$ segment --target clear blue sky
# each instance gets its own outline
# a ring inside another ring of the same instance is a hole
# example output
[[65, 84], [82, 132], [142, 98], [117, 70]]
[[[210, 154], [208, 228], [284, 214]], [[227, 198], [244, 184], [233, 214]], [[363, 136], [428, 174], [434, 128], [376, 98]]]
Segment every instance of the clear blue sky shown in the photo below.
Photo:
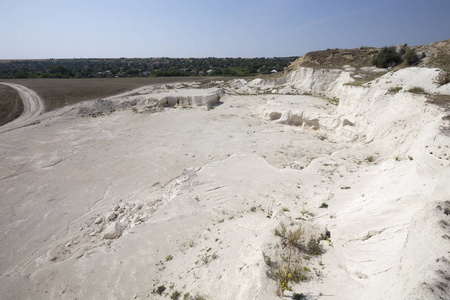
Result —
[[106, 57], [247, 57], [300, 56], [310, 51], [331, 48], [353, 48], [361, 46], [381, 46], [407, 43], [411, 45], [427, 44], [450, 38], [450, 0], [159, 0], [10, 0], [0, 0], [0, 59]]

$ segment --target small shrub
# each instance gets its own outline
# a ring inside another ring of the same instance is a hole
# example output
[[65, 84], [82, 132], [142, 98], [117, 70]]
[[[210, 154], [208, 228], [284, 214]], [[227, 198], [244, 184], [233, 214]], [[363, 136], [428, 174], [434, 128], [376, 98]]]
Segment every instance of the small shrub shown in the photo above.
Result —
[[296, 266], [296, 267], [291, 268], [289, 275], [290, 276], [290, 280], [295, 283], [299, 283], [299, 282], [307, 280], [306, 276], [303, 274], [302, 270], [303, 270], [300, 266]]
[[424, 94], [425, 92], [425, 90], [423, 88], [419, 87], [414, 87], [410, 89], [407, 92], [418, 94]]
[[345, 187], [341, 187], [341, 189], [351, 189], [351, 187], [347, 186], [343, 186]]
[[311, 237], [308, 243], [308, 254], [313, 255], [320, 255], [323, 253], [323, 249], [322, 247], [317, 240], [312, 237]]
[[266, 255], [265, 252], [262, 252], [264, 260], [264, 261], [266, 264], [267, 265], [271, 268], [274, 263], [270, 257], [271, 256]]
[[182, 294], [178, 291], [174, 291], [171, 295], [171, 297], [169, 297], [173, 300], [178, 300], [181, 295]]
[[328, 204], [324, 202], [324, 204], [323, 202], [319, 208], [328, 208]]
[[388, 90], [389, 93], [398, 93], [401, 89], [402, 91], [402, 87], [398, 86], [397, 87], [393, 88], [395, 87], [390, 87]]
[[171, 255], [169, 255], [165, 257], [166, 262], [171, 261], [173, 258], [173, 256]]
[[156, 293], [159, 295], [162, 295], [163, 293], [166, 289], [167, 288], [163, 285], [160, 286], [159, 285], [155, 292]]
[[277, 227], [274, 231], [274, 235], [277, 236], [284, 238], [286, 236], [286, 232], [287, 230], [286, 226], [282, 221], [279, 226], [280, 227]]
[[293, 266], [289, 263], [290, 261], [290, 257], [288, 260], [288, 264], [283, 268], [279, 266], [278, 271], [275, 275], [278, 281], [281, 293], [285, 290], [292, 290], [290, 284], [289, 286], [289, 282], [299, 283], [301, 281], [306, 281], [307, 277], [303, 274], [303, 269], [300, 265]]
[[375, 161], [375, 157], [372, 155], [371, 155], [366, 158], [367, 162], [369, 162], [370, 163]]
[[339, 104], [340, 99], [336, 97], [331, 98], [333, 99], [329, 99], [330, 103], [336, 106], [340, 105]]
[[397, 54], [396, 50], [397, 49], [393, 46], [389, 47], [386, 47], [382, 48], [374, 58], [372, 61], [372, 64], [375, 65], [380, 68], [385, 68], [389, 66], [391, 64], [396, 64], [400, 62], [401, 61], [401, 57]]
[[285, 212], [289, 212], [290, 211], [288, 207], [282, 207], [282, 211]]
[[296, 300], [306, 300], [307, 298], [307, 296], [302, 293], [298, 294], [299, 293], [294, 293], [293, 295], [293, 299]]
[[272, 276], [277, 279], [279, 286], [279, 291], [281, 295], [285, 290], [291, 290], [291, 285], [290, 287], [289, 282], [298, 282], [304, 278], [301, 267], [297, 265], [293, 267], [293, 264], [298, 264], [299, 260], [297, 258], [296, 262], [293, 262], [293, 255], [302, 249], [301, 240], [304, 232], [300, 226], [295, 230], [290, 230], [288, 231], [284, 223], [280, 223], [279, 227], [275, 229], [275, 235], [281, 237], [282, 248], [288, 247], [288, 253], [283, 254], [281, 257], [285, 264], [281, 265], [273, 261], [263, 253], [265, 263], [271, 267], [277, 267], [278, 270], [272, 273]]
[[268, 209], [268, 211], [267, 218], [271, 218], [273, 213], [273, 207], [275, 200], [273, 200], [271, 205]]
[[411, 160], [412, 162], [413, 158], [412, 156], [408, 156], [409, 160]]
[[301, 227], [294, 231], [289, 230], [287, 233], [287, 243], [292, 246], [298, 246], [300, 243], [301, 238], [303, 234], [303, 231]]
[[405, 54], [405, 59], [408, 64], [411, 65], [415, 63], [419, 60], [415, 50], [411, 48], [407, 50]]
[[291, 277], [289, 270], [289, 266], [286, 266], [285, 270], [283, 272], [282, 268], [279, 268], [277, 276], [281, 292], [281, 294], [286, 290], [291, 290], [291, 288], [289, 285], [289, 281]]

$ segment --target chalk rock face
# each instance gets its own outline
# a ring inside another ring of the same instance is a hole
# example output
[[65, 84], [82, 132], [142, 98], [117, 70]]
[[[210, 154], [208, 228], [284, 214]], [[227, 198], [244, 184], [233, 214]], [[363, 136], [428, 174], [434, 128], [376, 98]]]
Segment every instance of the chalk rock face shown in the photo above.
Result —
[[113, 222], [107, 226], [104, 232], [103, 238], [106, 239], [114, 239], [120, 237], [122, 233], [124, 228], [122, 224], [118, 222]]
[[172, 107], [177, 106], [188, 107], [203, 106], [210, 107], [218, 104], [221, 97], [224, 93], [224, 89], [207, 89], [205, 90], [193, 91], [187, 90], [183, 91], [184, 93], [177, 95], [170, 94], [162, 97], [159, 101], [160, 107]]
[[111, 114], [117, 110], [131, 109], [135, 112], [156, 112], [161, 110], [165, 107], [199, 107], [204, 106], [208, 108], [219, 104], [221, 98], [226, 91], [222, 88], [214, 88], [200, 89], [196, 88], [176, 89], [161, 89], [145, 87], [137, 90], [135, 94], [126, 96], [120, 95], [116, 97], [111, 97], [107, 99], [99, 99], [89, 102], [80, 104], [77, 108], [70, 113], [76, 116], [87, 117], [89, 116], [94, 117]]

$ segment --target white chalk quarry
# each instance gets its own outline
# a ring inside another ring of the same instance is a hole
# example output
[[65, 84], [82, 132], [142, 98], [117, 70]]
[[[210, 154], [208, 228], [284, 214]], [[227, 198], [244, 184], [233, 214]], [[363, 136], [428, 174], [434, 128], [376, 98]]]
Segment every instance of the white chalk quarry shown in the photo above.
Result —
[[[346, 85], [353, 80], [350, 73], [342, 70], [300, 68], [280, 79], [237, 80], [221, 84], [221, 88], [205, 90], [187, 85], [148, 87], [121, 96], [82, 104], [40, 116], [40, 122], [0, 134], [2, 147], [0, 233], [0, 296], [5, 299], [168, 299], [175, 291], [192, 296], [200, 295], [208, 299], [277, 299], [278, 281], [272, 277], [276, 262], [282, 266], [283, 242], [273, 231], [283, 222], [289, 231], [302, 226], [301, 242], [306, 246], [310, 237], [325, 237], [319, 241], [325, 252], [319, 257], [305, 254], [297, 257], [304, 279], [298, 283], [291, 283], [292, 293], [302, 293], [311, 299], [449, 299], [450, 257], [450, 161], [449, 112], [443, 107], [428, 103], [426, 95], [407, 92], [417, 85], [429, 93], [450, 94], [450, 85], [436, 86], [433, 81], [436, 69], [410, 68], [388, 73], [362, 86]], [[160, 295], [156, 292], [161, 285], [167, 290]]]

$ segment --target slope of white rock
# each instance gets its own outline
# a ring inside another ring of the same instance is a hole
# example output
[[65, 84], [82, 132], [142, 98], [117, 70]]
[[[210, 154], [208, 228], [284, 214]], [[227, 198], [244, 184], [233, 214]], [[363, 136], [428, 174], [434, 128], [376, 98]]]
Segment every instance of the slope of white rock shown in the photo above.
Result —
[[[377, 163], [356, 176], [351, 176], [357, 192], [351, 193], [349, 199], [338, 199], [336, 233], [341, 236], [342, 249], [337, 250], [333, 259], [343, 259], [342, 265], [338, 264], [335, 277], [341, 268], [363, 286], [364, 293], [347, 290], [338, 299], [445, 299], [449, 297], [448, 290], [450, 265], [449, 260], [449, 203], [450, 190], [449, 181], [450, 139], [448, 135], [449, 113], [445, 108], [427, 103], [427, 96], [407, 92], [410, 88], [419, 87], [432, 94], [450, 94], [450, 85], [436, 86], [433, 81], [440, 69], [410, 68], [389, 73], [361, 87], [344, 84], [352, 81], [347, 73], [340, 70], [317, 70], [301, 68], [287, 77], [286, 89], [294, 87], [300, 93], [309, 93], [323, 96], [340, 101], [336, 111], [331, 115], [322, 113], [306, 108], [302, 112], [268, 106], [267, 118], [292, 125], [302, 125], [315, 124], [311, 128], [338, 135], [342, 141], [354, 141], [354, 149], [365, 153], [366, 158], [359, 158], [358, 164], [365, 164], [372, 159]], [[331, 156], [339, 161], [347, 151], [340, 151]], [[341, 213], [343, 220], [338, 220]], [[325, 223], [329, 227], [329, 219]]]

